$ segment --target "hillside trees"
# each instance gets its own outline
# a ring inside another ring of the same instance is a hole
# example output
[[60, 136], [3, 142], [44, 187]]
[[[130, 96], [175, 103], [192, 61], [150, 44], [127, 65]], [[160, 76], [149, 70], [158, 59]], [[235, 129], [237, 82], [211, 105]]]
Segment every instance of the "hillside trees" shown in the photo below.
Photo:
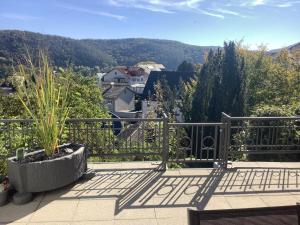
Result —
[[287, 115], [295, 115], [300, 104], [300, 74], [299, 63], [292, 53], [287, 52], [286, 50], [282, 50], [278, 55], [272, 57], [265, 54], [265, 48], [262, 48], [258, 51], [252, 52], [241, 49], [240, 52], [245, 58], [245, 69], [247, 80], [246, 79], [248, 93], [247, 94], [248, 114], [261, 115], [272, 115], [272, 111], [275, 116], [279, 114], [275, 112], [283, 112], [282, 116]]
[[234, 42], [224, 43], [224, 50], [219, 49], [215, 52], [210, 51], [199, 75], [199, 81], [196, 88], [192, 105], [192, 121], [220, 121], [221, 112], [228, 112], [234, 116], [241, 116], [245, 114], [245, 95], [246, 91], [245, 82], [244, 58], [237, 53], [235, 44]]
[[202, 68], [198, 76], [198, 81], [193, 96], [191, 111], [191, 122], [202, 121], [220, 121], [221, 112], [225, 112], [233, 116], [253, 115], [262, 116], [273, 116], [278, 116], [278, 112], [282, 112], [282, 116], [293, 115], [299, 113], [300, 105], [300, 76], [299, 61], [297, 57], [297, 53], [292, 53], [284, 49], [276, 55], [269, 56], [264, 47], [257, 51], [250, 51], [240, 45], [233, 42], [224, 43], [224, 50], [220, 49], [214, 52], [210, 51]]
[[183, 115], [184, 121], [187, 122], [192, 122], [192, 104], [195, 90], [198, 82], [198, 78], [196, 77], [192, 78], [191, 77], [190, 81], [180, 83], [179, 94], [178, 96], [179, 98], [178, 104], [177, 104], [179, 108]]
[[[72, 118], [93, 118], [97, 117], [100, 118], [109, 117], [107, 110], [104, 105], [103, 102], [102, 92], [101, 88], [97, 85], [97, 81], [95, 76], [87, 77], [83, 76], [79, 73], [71, 72], [70, 80], [71, 84], [69, 93], [70, 111], [69, 116]], [[0, 95], [0, 118], [28, 118], [28, 116], [24, 110], [18, 98], [16, 92], [8, 95]], [[10, 78], [14, 85], [18, 85], [16, 80], [20, 80], [18, 76], [14, 74], [14, 78]], [[58, 70], [57, 75], [58, 76], [66, 73], [61, 73]], [[29, 94], [29, 96], [33, 93]]]

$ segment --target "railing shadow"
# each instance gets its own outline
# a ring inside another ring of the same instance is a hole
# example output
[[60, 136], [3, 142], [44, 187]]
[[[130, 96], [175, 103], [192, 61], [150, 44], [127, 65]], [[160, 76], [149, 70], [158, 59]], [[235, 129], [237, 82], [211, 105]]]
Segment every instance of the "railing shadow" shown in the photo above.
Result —
[[104, 171], [98, 169], [97, 176], [87, 182], [79, 183], [72, 188], [76, 197], [83, 198], [108, 198], [112, 197], [116, 198], [116, 202], [115, 215], [126, 209], [155, 208], [182, 207], [194, 207], [200, 209], [204, 209], [210, 200], [212, 196], [230, 195], [274, 193], [295, 192], [299, 192], [300, 179], [300, 169], [292, 168], [237, 168], [225, 170], [221, 169], [201, 170], [187, 170], [192, 171], [191, 175], [176, 173], [179, 170], [162, 172], [157, 170], [149, 169], [113, 169]]
[[[35, 209], [31, 207], [41, 208], [54, 201], [78, 199], [113, 199], [115, 203], [114, 215], [118, 215], [125, 210], [155, 208], [153, 209], [174, 208], [192, 208], [203, 209], [207, 207], [212, 199], [217, 197], [231, 195], [246, 195], [294, 192], [300, 192], [300, 168], [257, 168], [243, 167], [225, 170], [220, 168], [216, 169], [181, 169], [162, 171], [158, 168], [124, 168], [102, 169], [95, 169], [96, 176], [89, 180], [82, 179], [67, 187], [54, 191], [46, 193], [38, 198], [36, 202], [30, 203], [30, 207], [25, 211], [26, 205], [22, 206], [22, 213], [15, 213], [13, 220], [24, 217]], [[10, 207], [17, 209], [17, 206], [10, 205]]]

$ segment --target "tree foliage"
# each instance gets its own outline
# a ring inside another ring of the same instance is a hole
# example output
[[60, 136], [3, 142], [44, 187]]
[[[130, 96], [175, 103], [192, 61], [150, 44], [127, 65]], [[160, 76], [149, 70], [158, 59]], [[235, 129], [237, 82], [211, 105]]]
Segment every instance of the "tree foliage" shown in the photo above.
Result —
[[245, 81], [244, 58], [237, 54], [236, 47], [234, 42], [224, 43], [224, 50], [219, 49], [215, 52], [210, 51], [199, 75], [199, 81], [195, 89], [191, 115], [193, 121], [219, 121], [220, 119], [221, 112], [227, 112], [234, 116], [240, 116], [245, 114]]

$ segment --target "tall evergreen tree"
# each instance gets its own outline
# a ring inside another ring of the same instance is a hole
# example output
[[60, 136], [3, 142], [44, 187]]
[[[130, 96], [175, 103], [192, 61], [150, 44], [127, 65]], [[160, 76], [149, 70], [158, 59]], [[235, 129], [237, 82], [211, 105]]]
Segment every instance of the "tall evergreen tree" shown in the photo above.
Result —
[[200, 73], [199, 81], [194, 94], [192, 113], [192, 121], [219, 121], [223, 111], [234, 116], [240, 116], [244, 115], [245, 109], [245, 82], [244, 61], [243, 57], [238, 54], [234, 42], [224, 43], [224, 50], [219, 49], [215, 52], [211, 51], [208, 55], [205, 63]]

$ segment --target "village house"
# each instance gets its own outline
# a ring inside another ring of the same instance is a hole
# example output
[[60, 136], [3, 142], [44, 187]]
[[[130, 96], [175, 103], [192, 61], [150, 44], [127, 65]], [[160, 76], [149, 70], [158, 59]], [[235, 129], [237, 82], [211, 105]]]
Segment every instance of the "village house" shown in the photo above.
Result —
[[103, 76], [103, 83], [114, 83], [131, 85], [140, 84], [145, 84], [147, 80], [149, 74], [142, 68], [138, 67], [131, 67], [119, 66], [111, 70]]
[[101, 77], [101, 81], [102, 87], [106, 88], [113, 84], [114, 85], [123, 86], [127, 86], [135, 92], [140, 94], [142, 93], [149, 75], [143, 68], [132, 66], [133, 67], [119, 66], [114, 68]]
[[106, 89], [103, 94], [104, 100], [106, 105], [110, 112], [122, 118], [135, 118], [138, 116], [138, 112], [135, 111], [135, 99], [136, 93], [128, 87], [126, 86], [116, 86], [112, 85], [112, 86]]
[[116, 86], [127, 86], [135, 92], [141, 94], [142, 94], [148, 79], [151, 72], [152, 71], [160, 71], [165, 69], [164, 65], [153, 62], [141, 62], [133, 66], [119, 66], [115, 67], [106, 73], [105, 74], [101, 73], [97, 74], [98, 75], [99, 85], [100, 85], [104, 88], [108, 88], [112, 84]]

